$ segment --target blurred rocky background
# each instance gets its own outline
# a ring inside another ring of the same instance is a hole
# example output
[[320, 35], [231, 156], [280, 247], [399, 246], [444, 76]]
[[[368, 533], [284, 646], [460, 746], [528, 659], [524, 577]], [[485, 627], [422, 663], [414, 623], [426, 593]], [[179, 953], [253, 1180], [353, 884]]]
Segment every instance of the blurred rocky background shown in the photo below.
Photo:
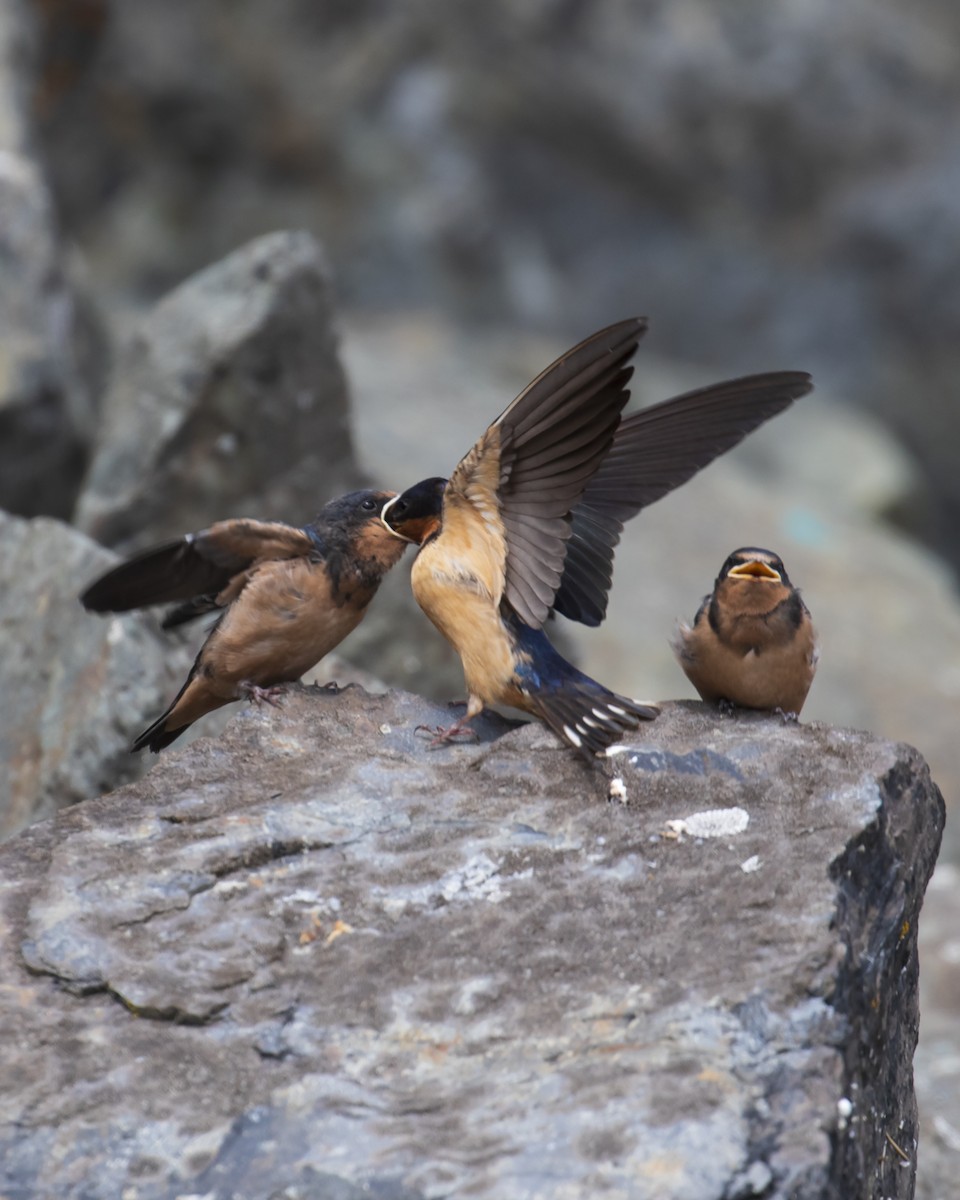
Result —
[[[540, 0], [452, 6], [440, 0], [235, 0], [196, 5], [184, 0], [8, 0], [0, 9], [0, 500], [0, 569], [4, 582], [0, 755], [8, 765], [5, 830], [122, 781], [139, 768], [121, 750], [190, 663], [197, 635], [162, 639], [151, 616], [101, 622], [80, 612], [74, 594], [120, 552], [230, 514], [305, 520], [331, 495], [366, 478], [390, 487], [448, 470], [495, 413], [560, 350], [609, 320], [643, 311], [652, 327], [637, 359], [637, 397], [645, 403], [712, 379], [776, 367], [812, 370], [818, 392], [629, 528], [619, 552], [610, 620], [600, 631], [563, 630], [581, 662], [615, 688], [653, 697], [690, 695], [666, 644], [675, 617], [689, 618], [727, 553], [741, 543], [768, 545], [782, 554], [821, 628], [824, 658], [804, 715], [912, 742], [926, 755], [949, 806], [944, 850], [923, 910], [919, 1092], [924, 1134], [918, 1190], [925, 1200], [951, 1195], [960, 1165], [960, 820], [960, 604], [957, 597], [960, 503], [960, 270], [960, 8], [941, 2], [761, 0]], [[458, 693], [458, 668], [416, 612], [401, 570], [343, 653], [361, 671], [438, 697]]]

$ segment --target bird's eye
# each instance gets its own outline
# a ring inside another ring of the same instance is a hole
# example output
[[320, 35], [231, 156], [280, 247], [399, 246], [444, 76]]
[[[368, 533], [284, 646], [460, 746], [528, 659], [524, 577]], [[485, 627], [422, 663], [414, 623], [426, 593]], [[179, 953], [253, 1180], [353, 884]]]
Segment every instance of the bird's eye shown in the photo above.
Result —
[[375, 511], [378, 507], [377, 502], [371, 498], [364, 499], [361, 504], [361, 508], [366, 511]]

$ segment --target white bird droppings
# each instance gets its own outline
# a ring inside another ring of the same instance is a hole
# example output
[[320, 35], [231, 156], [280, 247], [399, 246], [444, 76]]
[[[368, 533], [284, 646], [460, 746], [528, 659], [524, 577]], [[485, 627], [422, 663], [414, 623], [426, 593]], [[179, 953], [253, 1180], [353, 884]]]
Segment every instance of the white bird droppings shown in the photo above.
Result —
[[623, 803], [627, 803], [627, 791], [622, 777], [615, 777], [609, 781], [608, 792], [608, 798], [611, 800], [617, 800]]
[[684, 835], [696, 838], [707, 838], [730, 837], [745, 831], [749, 822], [749, 814], [742, 808], [735, 806], [731, 808], [706, 810], [692, 814], [686, 818], [670, 820], [666, 823], [668, 829], [677, 837]]

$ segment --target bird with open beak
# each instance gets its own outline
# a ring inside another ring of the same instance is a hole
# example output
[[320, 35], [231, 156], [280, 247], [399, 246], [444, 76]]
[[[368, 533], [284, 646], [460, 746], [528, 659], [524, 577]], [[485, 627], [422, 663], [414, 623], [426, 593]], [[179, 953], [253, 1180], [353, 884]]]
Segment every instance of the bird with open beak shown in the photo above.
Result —
[[387, 532], [379, 516], [383, 504], [397, 493], [369, 490], [350, 493], [328, 503], [312, 523], [300, 528], [282, 523], [240, 519], [226, 520], [153, 549], [120, 564], [91, 584], [80, 597], [85, 608], [97, 612], [121, 612], [158, 604], [177, 603], [162, 623], [166, 629], [211, 612], [220, 614], [202, 646], [182, 688], [164, 713], [137, 738], [131, 749], [159, 751], [179, 737], [197, 718], [243, 697], [275, 704], [284, 684], [295, 681], [332, 650], [360, 623], [385, 574], [401, 559], [406, 545]]
[[743, 708], [778, 711], [795, 718], [801, 711], [814, 676], [819, 656], [817, 637], [806, 605], [790, 580], [780, 557], [768, 550], [744, 546], [727, 556], [711, 593], [704, 597], [691, 626], [679, 624], [673, 646], [680, 665], [704, 701], [724, 702]]
[[432, 478], [415, 485], [385, 505], [382, 518], [389, 529], [420, 546], [410, 578], [418, 604], [461, 656], [468, 693], [466, 712], [459, 722], [437, 732], [436, 743], [454, 739], [486, 705], [507, 704], [535, 715], [589, 759], [657, 713], [656, 707], [615, 694], [568, 663], [551, 644], [541, 628], [552, 611], [593, 626], [605, 617], [614, 553], [624, 522], [686, 480], [812, 386], [806, 373], [782, 372], [748, 377], [697, 390], [622, 418], [632, 369], [628, 364], [647, 325], [643, 318], [618, 322], [588, 338], [544, 370], [490, 426], [448, 479]]

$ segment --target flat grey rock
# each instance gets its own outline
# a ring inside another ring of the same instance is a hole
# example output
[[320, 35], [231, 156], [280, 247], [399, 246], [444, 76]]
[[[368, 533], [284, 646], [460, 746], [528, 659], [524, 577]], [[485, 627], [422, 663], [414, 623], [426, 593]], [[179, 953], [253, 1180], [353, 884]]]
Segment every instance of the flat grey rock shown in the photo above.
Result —
[[449, 711], [402, 692], [375, 697], [350, 689], [292, 689], [281, 711], [242, 710], [222, 735], [162, 756], [146, 779], [31, 828], [0, 849], [3, 1072], [0, 1192], [11, 1197], [325, 1197], [621, 1197], [633, 1200], [913, 1195], [917, 1129], [910, 1065], [917, 1034], [917, 915], [942, 831], [943, 803], [916, 751], [860, 733], [754, 715], [727, 719], [700, 704], [672, 705], [599, 770], [588, 768], [538, 725], [512, 730], [498, 717], [483, 721], [481, 742], [433, 749], [415, 727], [449, 721]]

